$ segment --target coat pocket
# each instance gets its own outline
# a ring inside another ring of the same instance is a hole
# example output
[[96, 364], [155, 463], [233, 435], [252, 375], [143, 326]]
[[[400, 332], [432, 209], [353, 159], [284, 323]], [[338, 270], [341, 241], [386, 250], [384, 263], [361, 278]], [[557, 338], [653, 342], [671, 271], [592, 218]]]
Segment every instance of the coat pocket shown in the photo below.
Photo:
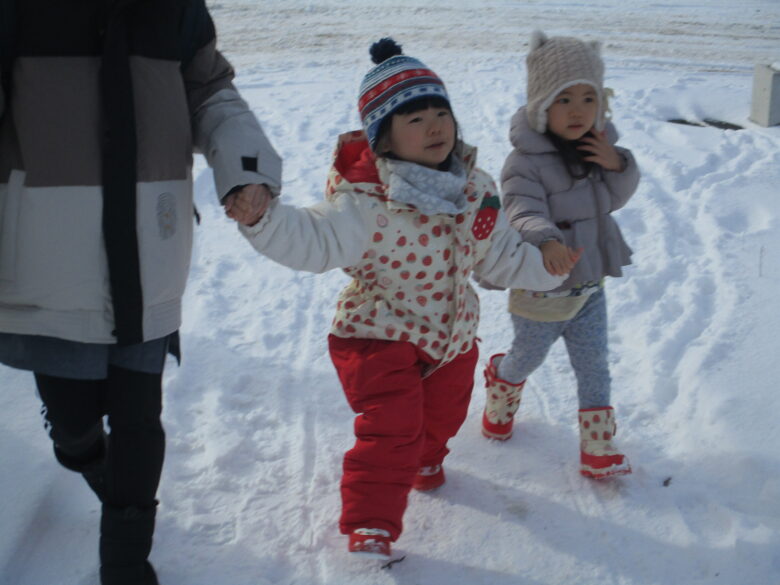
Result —
[[24, 189], [24, 181], [25, 173], [14, 169], [10, 174], [8, 183], [0, 186], [0, 280], [7, 281], [13, 281], [16, 275], [18, 222], [22, 193]]

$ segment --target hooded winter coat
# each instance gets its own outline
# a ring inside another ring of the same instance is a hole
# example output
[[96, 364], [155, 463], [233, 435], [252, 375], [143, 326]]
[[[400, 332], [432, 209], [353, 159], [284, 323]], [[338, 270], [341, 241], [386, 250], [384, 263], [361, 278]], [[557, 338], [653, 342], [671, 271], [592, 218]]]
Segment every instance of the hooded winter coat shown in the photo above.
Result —
[[266, 139], [253, 114], [232, 85], [233, 69], [216, 49], [215, 30], [203, 0], [128, 0], [77, 2], [70, 0], [4, 0], [1, 72], [3, 81], [0, 111], [0, 331], [101, 344], [131, 344], [162, 338], [180, 328], [181, 301], [189, 268], [194, 218], [191, 170], [193, 149], [204, 153], [214, 172], [219, 197], [238, 185], [261, 182], [279, 190], [282, 163]]
[[[573, 248], [583, 248], [583, 254], [568, 278], [556, 291], [568, 290], [578, 284], [598, 281], [605, 276], [622, 276], [621, 267], [630, 264], [631, 251], [626, 243], [616, 222], [610, 214], [624, 206], [637, 188], [640, 174], [633, 156], [628, 149], [615, 147], [626, 164], [621, 172], [606, 171], [600, 167], [594, 168], [587, 177], [578, 180], [571, 178], [561, 157], [550, 139], [530, 128], [524, 106], [511, 118], [510, 141], [514, 148], [505, 161], [501, 176], [504, 209], [513, 227], [521, 233], [523, 239], [537, 246], [547, 239], [555, 239]], [[607, 121], [605, 129], [609, 141], [614, 145], [617, 140], [617, 132], [611, 123]]]
[[545, 290], [558, 286], [564, 278], [551, 275], [544, 269], [539, 249], [523, 241], [498, 208], [497, 188], [490, 177], [476, 166], [476, 148], [460, 145], [461, 159], [466, 170], [466, 209], [460, 213], [424, 215], [415, 206], [394, 200], [388, 164], [381, 158], [372, 163], [368, 170], [359, 168], [362, 160], [373, 159], [362, 131], [341, 136], [326, 187], [327, 201], [308, 208], [295, 208], [275, 201], [256, 226], [239, 228], [260, 253], [288, 267], [317, 273], [340, 267], [353, 279], [340, 294], [330, 333], [343, 338], [364, 338], [412, 342], [442, 364], [473, 347], [479, 319], [479, 300], [469, 281], [472, 272], [500, 285]]

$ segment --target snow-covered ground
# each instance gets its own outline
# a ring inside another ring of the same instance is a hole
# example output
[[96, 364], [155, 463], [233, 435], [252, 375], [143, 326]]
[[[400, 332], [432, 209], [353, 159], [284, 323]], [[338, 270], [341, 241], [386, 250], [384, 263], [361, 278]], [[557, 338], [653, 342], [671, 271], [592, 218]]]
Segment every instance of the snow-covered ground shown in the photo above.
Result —
[[[285, 160], [284, 198], [303, 206], [319, 201], [337, 134], [357, 127], [356, 90], [369, 65], [367, 47], [380, 36], [391, 35], [445, 78], [465, 140], [480, 147], [480, 165], [496, 177], [508, 151], [508, 120], [524, 99], [526, 42], [533, 28], [603, 40], [615, 123], [644, 172], [639, 191], [617, 218], [636, 255], [624, 278], [608, 281], [613, 398], [619, 417], [619, 442], [632, 459], [634, 475], [598, 484], [578, 476], [574, 379], [561, 344], [528, 382], [515, 437], [507, 443], [486, 442], [478, 431], [484, 399], [479, 371], [469, 416], [447, 459], [448, 484], [433, 494], [412, 493], [395, 557], [406, 559], [383, 570], [378, 562], [350, 558], [337, 526], [341, 456], [352, 444], [352, 418], [325, 348], [336, 292], [348, 281], [344, 274], [308, 275], [277, 266], [254, 253], [216, 205], [210, 172], [197, 160], [196, 195], [203, 221], [197, 232], [183, 328], [184, 362], [167, 368], [164, 421], [169, 439], [153, 559], [163, 585], [597, 585], [775, 585], [780, 581], [780, 396], [777, 389], [780, 321], [780, 127], [762, 128], [749, 121], [753, 65], [780, 61], [780, 2], [758, 1], [491, 0], [431, 3], [420, 0], [327, 2], [224, 0], [210, 2], [223, 48], [238, 70], [237, 83]], [[2, 585], [84, 585], [97, 583], [98, 504], [76, 476], [57, 467], [41, 424], [31, 375], [4, 368], [0, 370], [0, 577]], [[482, 295], [481, 365], [512, 340], [505, 293], [484, 291]], [[667, 123], [672, 118], [724, 120], [745, 127], [739, 131]]]

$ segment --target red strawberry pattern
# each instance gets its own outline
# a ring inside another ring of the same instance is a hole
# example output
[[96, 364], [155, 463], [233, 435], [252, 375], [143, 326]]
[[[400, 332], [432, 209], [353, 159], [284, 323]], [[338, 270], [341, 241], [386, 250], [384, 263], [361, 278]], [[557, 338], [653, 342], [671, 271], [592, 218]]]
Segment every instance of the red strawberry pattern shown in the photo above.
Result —
[[472, 226], [472, 231], [476, 240], [483, 240], [489, 237], [495, 227], [500, 207], [500, 202], [499, 198], [490, 192], [485, 192], [482, 203]]

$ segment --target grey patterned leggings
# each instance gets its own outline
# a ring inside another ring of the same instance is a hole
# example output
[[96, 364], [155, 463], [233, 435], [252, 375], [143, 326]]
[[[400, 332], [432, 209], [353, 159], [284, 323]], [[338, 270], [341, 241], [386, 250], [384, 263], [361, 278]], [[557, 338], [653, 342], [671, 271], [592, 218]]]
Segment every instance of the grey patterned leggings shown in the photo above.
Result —
[[512, 383], [518, 383], [525, 379], [542, 364], [552, 345], [560, 336], [564, 337], [570, 360], [577, 379], [579, 408], [588, 408], [610, 405], [611, 381], [607, 358], [607, 319], [605, 293], [602, 289], [592, 295], [575, 317], [568, 321], [552, 322], [540, 322], [513, 315], [512, 320], [515, 334], [512, 346], [498, 366], [498, 377]]

